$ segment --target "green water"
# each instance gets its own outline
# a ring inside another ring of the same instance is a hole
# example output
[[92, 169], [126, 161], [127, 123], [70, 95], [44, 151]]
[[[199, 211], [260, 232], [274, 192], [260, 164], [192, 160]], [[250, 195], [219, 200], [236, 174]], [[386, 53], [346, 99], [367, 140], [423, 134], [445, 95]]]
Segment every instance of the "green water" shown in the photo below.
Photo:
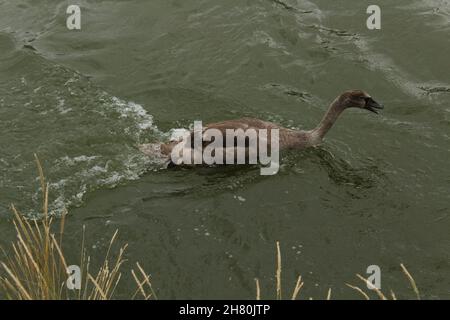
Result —
[[[78, 1], [82, 11], [82, 30], [68, 31], [65, 11], [70, 1], [0, 0], [0, 244], [12, 241], [9, 204], [13, 202], [24, 212], [32, 216], [39, 204], [37, 174], [32, 155], [38, 153], [50, 182], [51, 208], [56, 215], [65, 207], [69, 208], [66, 250], [75, 255], [81, 239], [82, 225], [86, 225], [91, 256], [102, 255], [115, 229], [120, 229], [120, 240], [129, 243], [127, 258], [131, 263], [139, 261], [151, 275], [160, 298], [255, 298], [254, 277], [261, 279], [263, 297], [274, 298], [275, 242], [280, 240], [283, 256], [283, 279], [286, 290], [291, 290], [299, 273], [305, 278], [301, 297], [323, 298], [331, 286], [334, 298], [355, 298], [359, 296], [343, 283], [358, 283], [354, 276], [374, 263], [382, 269], [382, 289], [393, 289], [399, 297], [414, 297], [398, 265], [407, 264], [425, 298], [450, 298], [450, 168], [450, 72], [450, 0], [406, 1], [376, 1], [382, 11], [382, 30], [366, 29], [366, 8], [373, 1], [285, 1], [286, 6], [271, 0], [182, 0]], [[386, 106], [380, 116], [359, 110], [347, 110], [319, 149], [285, 154], [279, 174], [262, 178], [257, 168], [231, 169], [168, 170], [139, 152], [137, 145], [165, 138], [171, 129], [189, 126], [195, 119], [207, 122], [249, 116], [277, 122], [288, 127], [308, 129], [316, 125], [329, 104], [341, 91], [352, 88], [364, 89]], [[121, 294], [134, 286], [128, 275]]]

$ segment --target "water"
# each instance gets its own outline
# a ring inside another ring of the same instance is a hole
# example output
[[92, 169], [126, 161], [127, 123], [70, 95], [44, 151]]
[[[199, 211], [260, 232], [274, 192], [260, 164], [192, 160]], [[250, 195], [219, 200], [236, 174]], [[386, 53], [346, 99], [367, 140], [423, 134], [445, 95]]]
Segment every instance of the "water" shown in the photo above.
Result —
[[[121, 240], [129, 242], [128, 260], [139, 261], [153, 275], [155, 286], [161, 298], [254, 298], [254, 277], [261, 279], [264, 298], [274, 298], [275, 241], [281, 241], [285, 289], [293, 288], [297, 274], [302, 274], [306, 283], [301, 297], [323, 298], [331, 286], [334, 298], [354, 298], [358, 296], [343, 283], [358, 283], [353, 274], [364, 273], [368, 265], [377, 264], [382, 268], [382, 286], [387, 292], [391, 287], [401, 298], [414, 296], [398, 266], [405, 262], [426, 298], [449, 298], [450, 281], [449, 195], [450, 89], [449, 66], [450, 0], [408, 1], [377, 1], [382, 10], [382, 30], [370, 32], [365, 24], [368, 1], [207, 1], [180, 0], [78, 1], [82, 9], [82, 31], [68, 31], [65, 25], [67, 3], [52, 1], [0, 1], [0, 220], [1, 244], [12, 240], [9, 206], [13, 202], [23, 211], [33, 216], [39, 202], [37, 173], [32, 154], [39, 155], [51, 184], [51, 210], [58, 215], [66, 206], [70, 212], [67, 234], [73, 253], [80, 241], [82, 224], [86, 225], [92, 255], [101, 255], [115, 229], [119, 227]], [[251, 115], [295, 128], [312, 128], [338, 93], [349, 88], [363, 88], [387, 106], [380, 116], [357, 110], [347, 111], [332, 130], [321, 149], [285, 154], [278, 176], [260, 177], [258, 168], [236, 169], [163, 170], [159, 162], [145, 157], [138, 150], [139, 144], [167, 138], [170, 129], [190, 126], [194, 120], [215, 121]]]

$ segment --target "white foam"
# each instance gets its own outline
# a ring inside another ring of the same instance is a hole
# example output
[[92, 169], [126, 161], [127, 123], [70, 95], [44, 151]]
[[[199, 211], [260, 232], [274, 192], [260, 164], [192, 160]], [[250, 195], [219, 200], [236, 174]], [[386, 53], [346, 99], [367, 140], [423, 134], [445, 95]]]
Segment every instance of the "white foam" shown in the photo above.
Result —
[[132, 118], [137, 121], [137, 125], [140, 130], [144, 130], [152, 128], [156, 130], [156, 126], [154, 125], [153, 116], [147, 113], [147, 111], [140, 105], [131, 101], [127, 102], [113, 96], [111, 99], [117, 111], [121, 114], [121, 117], [126, 118]]
[[71, 158], [67, 156], [62, 157], [57, 160], [57, 162], [62, 162], [67, 165], [72, 166], [79, 163], [85, 162], [89, 162], [98, 158], [98, 156], [92, 156], [80, 155], [82, 156], [78, 156]]

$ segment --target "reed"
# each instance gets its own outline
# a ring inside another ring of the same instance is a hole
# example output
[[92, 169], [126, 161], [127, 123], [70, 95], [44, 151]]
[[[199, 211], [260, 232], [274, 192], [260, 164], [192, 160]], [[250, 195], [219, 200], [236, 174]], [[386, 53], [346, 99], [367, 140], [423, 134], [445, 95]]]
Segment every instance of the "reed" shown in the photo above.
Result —
[[[277, 240], [276, 245], [276, 272], [275, 276], [276, 288], [276, 292], [275, 296], [277, 300], [281, 300], [283, 296], [282, 293], [282, 264], [280, 244]], [[383, 293], [381, 289], [376, 288], [370, 281], [358, 274], [355, 276], [364, 283], [369, 290], [375, 292], [377, 296], [380, 300], [397, 300], [396, 294], [390, 289], [390, 296]], [[420, 300], [420, 294], [418, 288], [414, 279], [410, 273], [404, 265], [405, 264], [399, 264], [402, 270], [409, 282], [415, 294], [416, 299]], [[290, 299], [295, 300], [298, 298], [300, 291], [303, 287], [304, 283], [301, 276], [298, 276], [293, 292]], [[346, 286], [357, 292], [366, 300], [370, 300], [370, 296], [363, 290], [360, 287], [346, 283]], [[256, 288], [256, 299], [261, 301], [261, 288], [259, 279], [255, 278]], [[330, 287], [325, 298], [327, 300], [331, 300], [331, 295], [332, 291]], [[269, 297], [268, 299], [273, 299]]]
[[[282, 293], [282, 264], [280, 244], [277, 240], [276, 245], [277, 250], [276, 255], [277, 266], [276, 264], [276, 299], [281, 301], [283, 296]], [[296, 300], [304, 283], [301, 276], [298, 276], [294, 289], [291, 296], [291, 300]], [[260, 282], [258, 278], [255, 278], [256, 288], [256, 299], [261, 301], [261, 295]], [[331, 294], [331, 292], [328, 293]]]
[[[5, 298], [17, 300], [61, 300], [72, 299], [95, 300], [108, 300], [113, 299], [117, 287], [122, 277], [122, 267], [125, 262], [124, 255], [127, 245], [122, 245], [116, 254], [112, 253], [118, 234], [118, 230], [113, 234], [106, 254], [97, 272], [91, 272], [91, 259], [87, 254], [85, 246], [85, 230], [84, 226], [79, 267], [81, 275], [81, 285], [79, 289], [71, 290], [66, 284], [68, 277], [68, 265], [64, 254], [62, 242], [63, 240], [66, 212], [63, 213], [58, 225], [59, 237], [55, 236], [55, 219], [49, 215], [48, 204], [49, 186], [45, 178], [41, 163], [35, 154], [36, 165], [38, 169], [42, 194], [42, 213], [40, 219], [28, 219], [12, 204], [13, 222], [17, 238], [11, 245], [10, 251], [2, 248], [3, 257], [0, 265], [3, 272], [0, 278], [0, 288]], [[134, 299], [140, 293], [144, 299], [156, 298], [148, 276], [141, 266], [137, 263], [139, 274], [132, 272], [138, 286], [138, 291], [133, 295]]]
[[[374, 291], [380, 300], [397, 300], [397, 296], [392, 289], [389, 291], [389, 295], [383, 293], [381, 289], [376, 288], [372, 283], [365, 278], [358, 274], [357, 273], [357, 278], [364, 282], [369, 290]], [[415, 299], [419, 300], [421, 299], [420, 294], [418, 288], [414, 279], [403, 263], [401, 263], [400, 266], [402, 271], [406, 277], [410, 284], [415, 294]], [[369, 295], [363, 290], [359, 287], [354, 285], [346, 284], [350, 288], [354, 290], [364, 297], [365, 300], [370, 300]]]

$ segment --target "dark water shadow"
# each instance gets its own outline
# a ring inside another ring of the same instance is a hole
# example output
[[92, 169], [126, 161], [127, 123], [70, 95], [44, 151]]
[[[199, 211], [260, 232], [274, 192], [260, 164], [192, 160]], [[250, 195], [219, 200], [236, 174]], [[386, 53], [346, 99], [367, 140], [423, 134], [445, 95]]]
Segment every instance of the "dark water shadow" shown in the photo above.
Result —
[[305, 165], [305, 162], [309, 162], [320, 166], [327, 174], [329, 178], [334, 184], [348, 187], [356, 189], [370, 189], [376, 187], [379, 183], [381, 179], [386, 178], [384, 173], [374, 159], [365, 159], [362, 166], [356, 167], [348, 161], [340, 156], [335, 154], [325, 147], [316, 147], [297, 153], [291, 152], [286, 156], [284, 165], [288, 168], [293, 168]]
[[380, 168], [381, 164], [375, 159], [368, 158], [360, 161], [361, 165], [356, 166], [341, 156], [324, 147], [318, 147], [300, 151], [290, 151], [283, 154], [280, 170], [275, 176], [261, 176], [259, 165], [214, 166], [210, 167], [202, 166], [188, 168], [178, 167], [163, 169], [150, 173], [152, 177], [144, 177], [157, 187], [142, 200], [149, 201], [156, 198], [187, 197], [204, 198], [205, 194], [212, 196], [226, 192], [234, 192], [270, 179], [276, 184], [280, 183], [285, 177], [302, 174], [303, 178], [310, 179], [316, 179], [317, 170], [325, 172], [332, 184], [345, 189], [350, 196], [359, 197], [366, 195], [361, 190], [370, 190], [383, 187], [387, 183], [385, 173]]

